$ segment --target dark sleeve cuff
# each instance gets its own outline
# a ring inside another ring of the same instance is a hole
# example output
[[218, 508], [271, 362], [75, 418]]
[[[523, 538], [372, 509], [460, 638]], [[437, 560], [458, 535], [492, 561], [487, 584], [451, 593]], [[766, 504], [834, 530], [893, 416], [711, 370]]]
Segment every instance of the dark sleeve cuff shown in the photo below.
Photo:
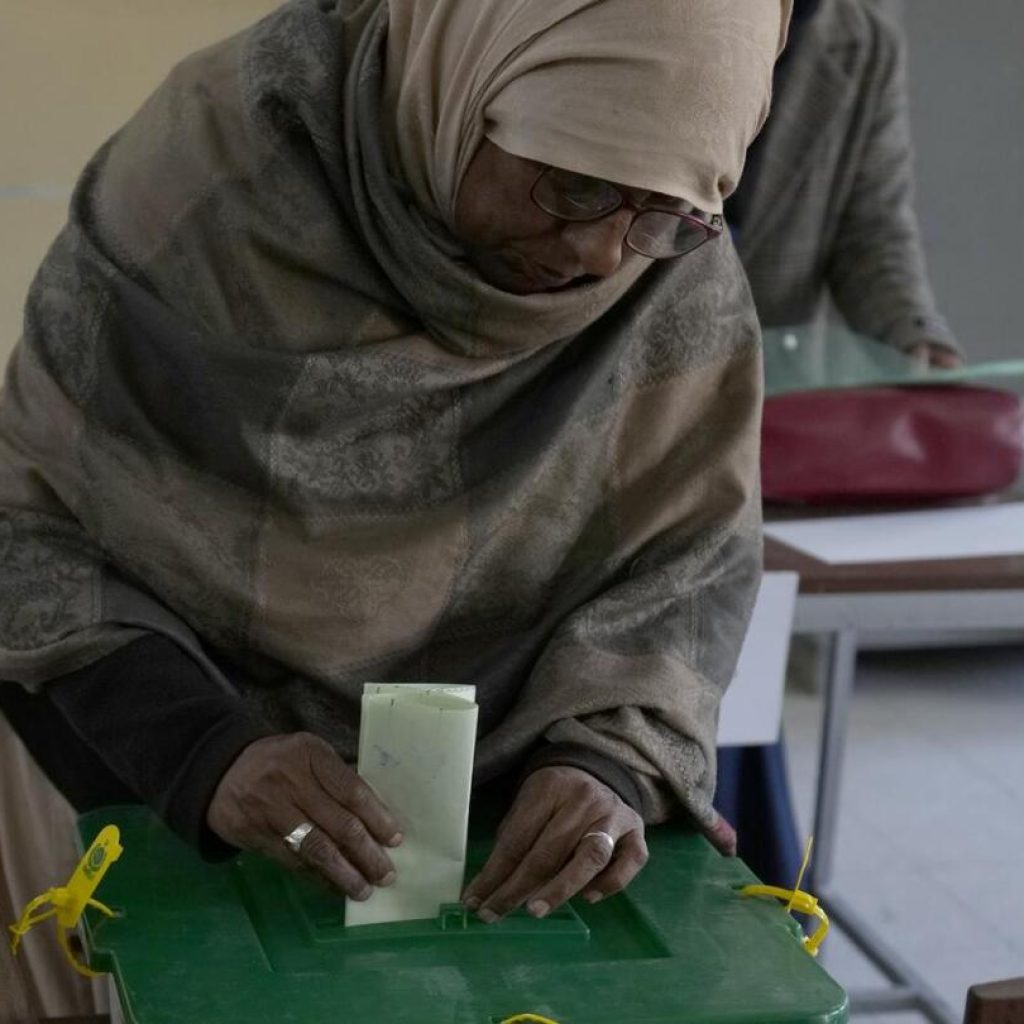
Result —
[[542, 768], [558, 766], [574, 767], [587, 772], [609, 787], [629, 806], [638, 814], [642, 814], [643, 803], [641, 791], [631, 772], [618, 762], [583, 745], [571, 743], [551, 743], [541, 747], [527, 761], [524, 772], [524, 776]]
[[209, 860], [233, 856], [235, 849], [219, 839], [206, 825], [207, 806], [224, 772], [246, 745], [275, 731], [249, 711], [240, 698], [217, 685], [179, 645], [162, 636], [147, 636], [84, 668], [52, 682], [47, 689], [49, 698], [77, 733], [125, 784], [160, 815], [172, 829]]
[[239, 852], [237, 848], [227, 843], [209, 828], [206, 822], [207, 810], [220, 780], [245, 747], [256, 740], [272, 734], [276, 731], [241, 710], [224, 713], [193, 745], [177, 777], [172, 780], [161, 803], [154, 808], [172, 829], [198, 850], [203, 859], [214, 861], [228, 859]]

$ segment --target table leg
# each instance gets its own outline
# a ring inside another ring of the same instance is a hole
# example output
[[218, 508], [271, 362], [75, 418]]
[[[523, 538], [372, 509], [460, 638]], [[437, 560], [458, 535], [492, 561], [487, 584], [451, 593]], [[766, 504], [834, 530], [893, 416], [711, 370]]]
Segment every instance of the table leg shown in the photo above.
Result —
[[833, 877], [838, 827], [843, 761], [856, 666], [858, 637], [855, 629], [847, 628], [834, 632], [829, 647], [814, 821], [815, 849], [805, 888], [819, 898], [836, 925], [855, 945], [894, 985], [889, 989], [849, 993], [852, 1012], [864, 1015], [917, 1008], [932, 1024], [956, 1024], [958, 1018], [923, 978], [840, 896], [828, 890]]
[[828, 653], [828, 667], [824, 698], [822, 732], [819, 750], [819, 764], [813, 829], [815, 848], [808, 874], [807, 886], [811, 892], [819, 892], [829, 885], [833, 873], [838, 825], [839, 802], [850, 700], [852, 695], [857, 653], [857, 632], [853, 629], [842, 629], [832, 635]]

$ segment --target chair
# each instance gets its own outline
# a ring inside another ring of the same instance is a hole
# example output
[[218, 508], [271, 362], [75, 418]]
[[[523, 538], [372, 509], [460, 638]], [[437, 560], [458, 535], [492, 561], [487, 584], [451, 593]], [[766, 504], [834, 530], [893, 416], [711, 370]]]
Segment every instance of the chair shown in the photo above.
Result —
[[964, 1024], [1024, 1024], [1024, 977], [1014, 979], [975, 985], [968, 991], [965, 1014]]

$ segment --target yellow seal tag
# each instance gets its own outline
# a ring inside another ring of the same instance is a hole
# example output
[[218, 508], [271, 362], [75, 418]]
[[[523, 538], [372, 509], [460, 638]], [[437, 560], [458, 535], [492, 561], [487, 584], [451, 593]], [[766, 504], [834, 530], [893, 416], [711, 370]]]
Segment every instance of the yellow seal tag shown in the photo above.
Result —
[[807, 842], [801, 867], [793, 889], [762, 885], [747, 885], [740, 890], [740, 895], [745, 897], [760, 896], [769, 896], [786, 903], [786, 913], [794, 911], [817, 918], [819, 923], [812, 935], [803, 937], [802, 942], [805, 949], [810, 955], [816, 957], [820, 947], [828, 932], [830, 925], [827, 915], [820, 905], [816, 897], [799, 889], [809, 863], [813, 847], [813, 835]]
[[22, 938], [32, 927], [51, 917], [55, 919], [58, 941], [72, 967], [79, 973], [87, 977], [97, 977], [96, 973], [77, 960], [69, 945], [68, 932], [76, 927], [86, 907], [91, 906], [108, 916], [114, 916], [113, 911], [92, 897], [109, 868], [122, 854], [119, 829], [111, 824], [102, 829], [81, 859], [66, 886], [51, 888], [27, 904], [18, 922], [10, 926], [12, 954], [16, 955]]

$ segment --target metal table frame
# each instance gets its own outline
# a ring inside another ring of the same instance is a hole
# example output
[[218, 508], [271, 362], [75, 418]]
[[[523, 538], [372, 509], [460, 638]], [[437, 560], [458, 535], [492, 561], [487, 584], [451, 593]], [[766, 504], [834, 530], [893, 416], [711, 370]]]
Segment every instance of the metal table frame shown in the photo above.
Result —
[[851, 1012], [864, 1014], [916, 1009], [934, 1024], [959, 1024], [963, 1017], [948, 1006], [925, 979], [845, 900], [832, 888], [844, 753], [860, 637], [913, 632], [948, 634], [969, 631], [1024, 632], [1024, 586], [1008, 589], [955, 590], [802, 593], [798, 596], [793, 631], [828, 636], [829, 646], [814, 818], [815, 852], [807, 887], [819, 897], [837, 926], [893, 984], [888, 988], [850, 992]]

